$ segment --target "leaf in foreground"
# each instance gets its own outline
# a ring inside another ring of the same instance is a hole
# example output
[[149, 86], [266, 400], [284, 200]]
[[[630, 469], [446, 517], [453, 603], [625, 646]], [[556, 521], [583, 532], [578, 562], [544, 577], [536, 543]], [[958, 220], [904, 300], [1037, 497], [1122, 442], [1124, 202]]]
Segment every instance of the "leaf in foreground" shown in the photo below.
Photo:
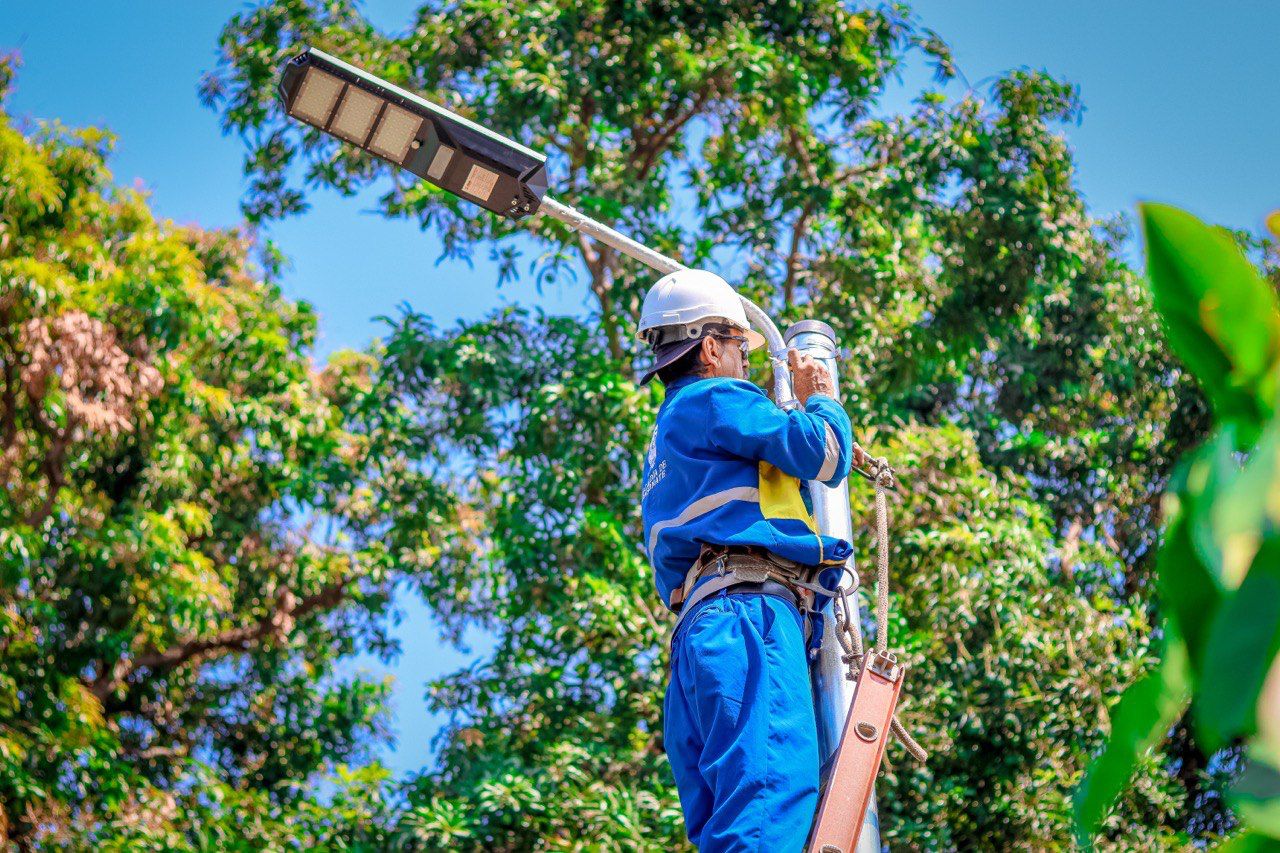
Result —
[[1249, 441], [1269, 416], [1275, 399], [1276, 381], [1275, 366], [1280, 355], [1280, 309], [1276, 295], [1226, 232], [1210, 227], [1188, 213], [1166, 205], [1144, 204], [1142, 210], [1149, 269], [1156, 305], [1164, 319], [1170, 343], [1204, 388], [1220, 419], [1241, 424], [1244, 440]]

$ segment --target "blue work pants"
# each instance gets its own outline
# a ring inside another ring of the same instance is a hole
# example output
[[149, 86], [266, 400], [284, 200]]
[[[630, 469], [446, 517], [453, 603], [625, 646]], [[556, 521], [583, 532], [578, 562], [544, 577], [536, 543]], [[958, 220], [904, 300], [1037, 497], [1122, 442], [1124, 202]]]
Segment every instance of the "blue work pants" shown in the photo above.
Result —
[[819, 757], [813, 701], [806, 662], [802, 618], [793, 603], [768, 594], [721, 592], [697, 603], [673, 639], [671, 676], [665, 700], [665, 746], [675, 776], [689, 838], [704, 853], [755, 851], [794, 853], [803, 849], [818, 801]]

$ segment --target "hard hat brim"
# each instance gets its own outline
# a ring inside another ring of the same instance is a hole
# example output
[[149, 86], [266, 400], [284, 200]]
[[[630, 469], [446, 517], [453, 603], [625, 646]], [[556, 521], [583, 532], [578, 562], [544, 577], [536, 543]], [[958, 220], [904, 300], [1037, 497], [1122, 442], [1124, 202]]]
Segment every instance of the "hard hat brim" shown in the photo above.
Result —
[[753, 351], [763, 346], [767, 343], [765, 338], [760, 333], [750, 329], [744, 329], [744, 335], [747, 339], [749, 348]]

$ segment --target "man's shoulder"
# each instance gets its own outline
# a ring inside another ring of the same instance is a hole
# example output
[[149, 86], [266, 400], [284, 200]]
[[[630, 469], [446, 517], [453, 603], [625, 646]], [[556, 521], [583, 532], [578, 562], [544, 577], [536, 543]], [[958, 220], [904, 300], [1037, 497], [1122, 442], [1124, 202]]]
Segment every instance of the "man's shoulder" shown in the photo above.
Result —
[[765, 392], [758, 386], [746, 380], [723, 377], [712, 377], [693, 382], [679, 390], [677, 398], [679, 402], [710, 401], [721, 399], [760, 397], [765, 396]]
[[698, 380], [682, 387], [672, 396], [667, 398], [659, 414], [659, 421], [679, 430], [683, 433], [696, 432], [702, 429], [712, 429], [716, 423], [734, 422], [743, 417], [766, 396], [761, 389], [748, 381], [721, 377]]

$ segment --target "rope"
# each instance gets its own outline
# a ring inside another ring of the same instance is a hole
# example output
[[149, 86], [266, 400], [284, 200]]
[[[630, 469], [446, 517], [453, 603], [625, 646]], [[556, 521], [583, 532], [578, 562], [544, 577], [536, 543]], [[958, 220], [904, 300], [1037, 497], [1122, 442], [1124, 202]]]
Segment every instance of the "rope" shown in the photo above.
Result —
[[849, 587], [837, 586], [837, 597], [835, 603], [835, 614], [837, 625], [836, 636], [844, 652], [841, 659], [848, 669], [847, 677], [855, 682], [864, 653], [860, 633], [853, 630], [851, 616], [853, 610], [848, 601], [848, 593], [859, 585], [855, 574], [855, 583]]
[[[888, 632], [889, 540], [887, 491], [896, 488], [895, 475], [887, 460], [868, 457], [866, 465], [872, 475], [875, 497], [875, 520], [877, 540], [876, 619], [876, 652], [887, 653]], [[855, 681], [860, 671], [864, 650], [860, 634], [853, 625], [852, 615], [855, 611], [848, 601], [848, 592], [858, 586], [856, 572], [855, 583], [849, 587], [840, 586], [837, 612], [837, 636], [844, 652], [841, 659], [850, 668], [847, 677]], [[895, 714], [891, 724], [891, 731], [911, 756], [922, 763], [927, 760], [927, 753], [905, 728]]]
[[927, 752], [904, 727], [896, 713], [891, 722], [891, 731], [911, 756], [920, 763], [926, 763], [928, 756]]
[[887, 464], [883, 464], [876, 473], [874, 494], [877, 542], [877, 555], [876, 650], [882, 653], [887, 651], [888, 614], [889, 602], [888, 590], [889, 570], [888, 525], [888, 512], [886, 490], [893, 485], [893, 471]]

